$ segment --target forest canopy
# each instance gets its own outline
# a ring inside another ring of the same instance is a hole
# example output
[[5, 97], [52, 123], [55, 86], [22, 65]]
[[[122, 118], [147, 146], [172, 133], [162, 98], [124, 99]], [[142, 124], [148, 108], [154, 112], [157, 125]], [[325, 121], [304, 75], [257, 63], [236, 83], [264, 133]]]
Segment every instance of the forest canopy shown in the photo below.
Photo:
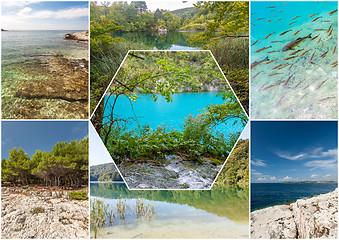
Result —
[[1, 166], [1, 178], [2, 184], [19, 184], [23, 185], [32, 184], [44, 184], [47, 186], [57, 186], [68, 185], [76, 188], [88, 184], [88, 154], [89, 140], [87, 136], [85, 139], [67, 142], [58, 142], [53, 146], [53, 150], [49, 152], [38, 150], [37, 149], [31, 158], [21, 147], [9, 150], [9, 155], [8, 159], [2, 159]]

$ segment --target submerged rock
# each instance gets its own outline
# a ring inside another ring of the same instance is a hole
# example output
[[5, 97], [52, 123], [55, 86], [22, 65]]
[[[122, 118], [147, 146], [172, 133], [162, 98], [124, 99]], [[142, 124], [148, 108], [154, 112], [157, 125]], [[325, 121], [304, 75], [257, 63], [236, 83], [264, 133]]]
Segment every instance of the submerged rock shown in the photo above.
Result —
[[336, 239], [338, 230], [338, 188], [335, 191], [306, 199], [299, 199], [294, 203], [287, 205], [280, 205], [255, 211], [251, 213], [251, 239], [264, 238], [289, 239], [322, 238]]
[[[40, 118], [61, 118], [57, 116], [55, 117], [50, 116], [49, 110], [57, 113], [60, 112], [64, 112], [63, 115], [74, 115], [70, 118], [88, 118], [88, 61], [84, 59], [66, 59], [57, 54], [48, 54], [38, 56], [24, 63], [25, 74], [39, 77], [28, 81], [23, 81], [21, 86], [16, 91], [14, 94], [15, 97], [23, 99], [33, 100], [19, 106], [14, 106], [14, 118]], [[57, 109], [47, 109], [51, 107], [45, 103], [40, 101], [40, 99], [65, 100], [56, 106]]]

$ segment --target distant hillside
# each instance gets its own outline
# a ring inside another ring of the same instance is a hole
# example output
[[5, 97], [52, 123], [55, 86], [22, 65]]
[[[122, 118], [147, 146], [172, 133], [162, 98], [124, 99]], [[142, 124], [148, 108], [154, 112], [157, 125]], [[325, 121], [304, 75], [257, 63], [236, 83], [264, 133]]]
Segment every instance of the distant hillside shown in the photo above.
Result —
[[90, 181], [122, 181], [122, 179], [114, 164], [112, 163], [106, 163], [108, 164], [104, 164], [92, 166], [90, 168]]
[[199, 9], [198, 9], [194, 7], [187, 7], [189, 8], [184, 8], [171, 11], [174, 14], [180, 17], [182, 17], [186, 18], [190, 16], [191, 17], [192, 17], [198, 13]]
[[239, 140], [231, 155], [227, 161], [225, 165], [217, 179], [216, 183], [229, 184], [248, 184], [249, 182], [249, 140], [247, 139], [245, 140]]

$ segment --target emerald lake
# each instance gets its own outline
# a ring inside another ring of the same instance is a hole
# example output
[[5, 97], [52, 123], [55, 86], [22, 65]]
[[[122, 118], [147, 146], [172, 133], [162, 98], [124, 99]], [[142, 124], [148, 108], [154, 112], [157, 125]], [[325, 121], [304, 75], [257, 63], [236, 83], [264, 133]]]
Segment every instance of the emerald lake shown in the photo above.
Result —
[[[235, 185], [223, 186], [225, 185], [216, 185], [209, 191], [205, 190], [191, 191], [187, 190], [155, 191], [129, 191], [123, 182], [119, 183], [114, 183], [91, 183], [91, 200], [98, 199], [109, 205], [115, 216], [119, 215], [116, 209], [117, 203], [123, 200], [127, 207], [124, 219], [116, 217], [112, 224], [106, 224], [105, 227], [99, 229], [98, 238], [190, 238], [248, 238], [248, 227], [249, 195], [248, 187], [242, 188]], [[140, 200], [155, 207], [151, 218], [144, 220], [138, 218], [135, 212], [136, 204]], [[93, 231], [91, 235], [93, 238]]]
[[189, 39], [197, 34], [201, 31], [171, 31], [166, 34], [158, 34], [158, 32], [134, 32], [118, 33], [114, 33], [114, 37], [121, 37], [127, 40], [127, 41], [136, 42], [142, 43], [148, 46], [153, 47], [154, 50], [196, 50], [201, 49], [190, 45]]

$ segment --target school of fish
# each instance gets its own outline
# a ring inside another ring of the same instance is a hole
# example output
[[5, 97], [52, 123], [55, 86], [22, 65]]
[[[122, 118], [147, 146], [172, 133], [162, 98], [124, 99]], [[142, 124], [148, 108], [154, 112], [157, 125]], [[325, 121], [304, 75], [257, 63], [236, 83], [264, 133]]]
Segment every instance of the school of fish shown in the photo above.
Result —
[[[252, 51], [252, 59], [256, 59], [255, 55], [260, 52], [261, 59], [251, 63], [251, 82], [256, 82], [266, 80], [264, 84], [256, 90], [252, 91], [252, 95], [263, 94], [279, 87], [279, 92], [281, 96], [277, 102], [270, 105], [275, 107], [279, 106], [290, 97], [300, 97], [299, 102], [303, 101], [306, 96], [310, 97], [311, 92], [307, 92], [301, 96], [297, 95], [297, 89], [305, 90], [310, 87], [316, 91], [324, 87], [328, 83], [328, 79], [318, 79], [318, 81], [309, 83], [304, 79], [297, 79], [295, 72], [298, 66], [317, 66], [320, 61], [334, 55], [337, 60], [337, 38], [333, 31], [337, 29], [337, 23], [333, 21], [337, 16], [337, 8], [325, 14], [316, 13], [306, 16], [299, 15], [287, 20], [289, 23], [285, 24], [279, 23], [282, 31], [277, 30], [255, 40], [251, 45]], [[279, 11], [278, 1], [276, 6], [267, 6], [276, 15], [266, 16], [260, 16], [252, 18], [253, 25], [256, 26], [256, 21], [260, 21], [259, 28], [266, 24], [276, 23], [285, 19], [279, 18], [278, 14], [284, 11]], [[293, 30], [292, 26], [296, 25], [299, 20], [312, 23], [314, 27], [313, 31], [305, 30], [300, 26]], [[323, 98], [315, 99], [315, 102], [322, 103], [328, 101], [337, 101], [337, 96], [323, 96]], [[337, 72], [338, 61], [334, 61], [330, 65], [333, 70]], [[312, 49], [310, 43], [317, 43], [316, 48]], [[328, 44], [329, 40], [335, 39], [335, 44]], [[267, 72], [268, 65], [272, 71]], [[260, 48], [255, 46], [260, 43]], [[270, 19], [266, 22], [262, 20]], [[283, 3], [284, 5], [289, 3]]]

